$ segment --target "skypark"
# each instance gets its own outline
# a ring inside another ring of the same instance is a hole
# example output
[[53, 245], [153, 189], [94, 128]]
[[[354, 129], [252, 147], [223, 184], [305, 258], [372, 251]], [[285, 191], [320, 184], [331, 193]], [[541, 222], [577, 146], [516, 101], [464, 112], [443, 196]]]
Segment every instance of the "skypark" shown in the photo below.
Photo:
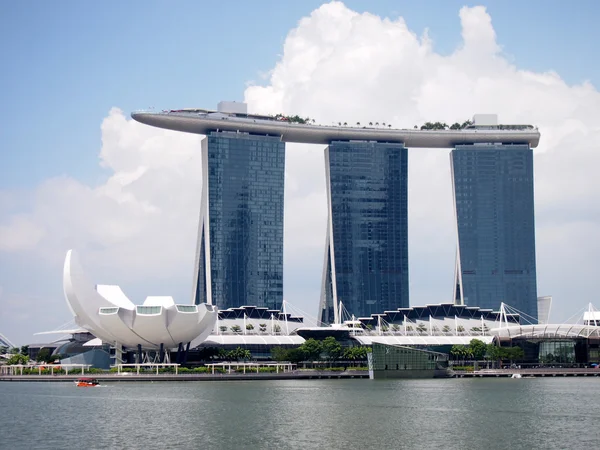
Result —
[[[138, 122], [153, 126], [172, 130], [206, 135], [213, 131], [228, 131], [264, 135], [281, 136], [282, 142], [295, 142], [327, 145], [333, 141], [370, 141], [396, 143], [402, 143], [407, 147], [434, 148], [452, 148], [457, 145], [482, 143], [503, 144], [527, 144], [533, 148], [539, 144], [540, 132], [531, 125], [499, 125], [495, 123], [492, 115], [475, 116], [474, 124], [464, 129], [437, 129], [431, 130], [382, 128], [342, 126], [329, 126], [294, 122], [270, 116], [247, 114], [244, 103], [221, 102], [217, 111], [202, 109], [187, 109], [158, 111], [136, 111], [131, 114], [132, 118]], [[481, 122], [476, 119], [482, 117]]]

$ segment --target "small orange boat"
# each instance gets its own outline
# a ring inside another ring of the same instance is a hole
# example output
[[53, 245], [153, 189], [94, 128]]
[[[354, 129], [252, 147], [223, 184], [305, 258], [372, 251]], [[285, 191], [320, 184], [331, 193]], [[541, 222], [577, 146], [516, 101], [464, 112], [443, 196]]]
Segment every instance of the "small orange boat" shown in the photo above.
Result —
[[97, 379], [91, 378], [83, 377], [78, 379], [75, 383], [77, 387], [95, 387], [100, 386], [100, 385]]

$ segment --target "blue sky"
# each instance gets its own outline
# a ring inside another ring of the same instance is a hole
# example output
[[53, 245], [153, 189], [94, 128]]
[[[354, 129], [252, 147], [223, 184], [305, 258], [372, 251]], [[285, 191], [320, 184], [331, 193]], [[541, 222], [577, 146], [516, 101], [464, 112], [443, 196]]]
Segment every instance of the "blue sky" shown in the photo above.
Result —
[[[0, 53], [4, 67], [0, 74], [0, 82], [3, 87], [0, 119], [4, 125], [0, 136], [2, 147], [0, 188], [29, 188], [47, 177], [66, 174], [90, 181], [102, 176], [95, 157], [100, 139], [99, 122], [113, 105], [128, 111], [149, 106], [166, 107], [213, 105], [223, 98], [241, 99], [247, 82], [261, 83], [261, 76], [277, 62], [286, 34], [297, 22], [323, 2], [309, 0], [300, 2], [263, 1], [259, 2], [207, 2], [181, 1], [174, 3], [151, 1], [85, 3], [74, 1], [52, 2], [3, 2], [0, 6]], [[359, 12], [365, 11], [393, 18], [403, 16], [411, 28], [419, 34], [428, 27], [437, 51], [443, 54], [451, 52], [460, 42], [460, 27], [455, 15], [464, 4], [486, 4], [504, 50], [519, 67], [540, 71], [557, 70], [566, 81], [573, 83], [590, 80], [598, 87], [600, 69], [594, 46], [600, 39], [598, 6], [594, 1], [581, 1], [576, 8], [564, 2], [516, 1], [469, 3], [458, 1], [347, 1], [346, 5]]]
[[[99, 154], [103, 144], [101, 126], [112, 107], [117, 107], [126, 113], [139, 108], [214, 107], [220, 99], [242, 100], [248, 84], [269, 84], [268, 74], [282, 58], [283, 47], [289, 32], [324, 2], [308, 0], [300, 2], [262, 1], [258, 2], [136, 1], [80, 2], [67, 0], [59, 2], [0, 2], [0, 57], [3, 63], [0, 77], [0, 225], [11, 220], [11, 216], [30, 213], [43, 195], [40, 185], [56, 177], [68, 177], [92, 188], [105, 182], [113, 173], [111, 167], [101, 167]], [[600, 38], [598, 5], [592, 1], [577, 1], [577, 6], [557, 1], [495, 1], [468, 3], [449, 0], [439, 1], [345, 1], [346, 7], [357, 12], [395, 19], [403, 17], [409, 29], [420, 36], [427, 29], [436, 53], [443, 56], [452, 54], [461, 44], [461, 25], [458, 14], [462, 6], [484, 5], [491, 18], [504, 59], [519, 69], [539, 73], [555, 71], [569, 87], [588, 81], [597, 89], [600, 85], [600, 70], [597, 47]], [[33, 249], [18, 253], [0, 250], [0, 301], [27, 302], [43, 310], [45, 299], [60, 297], [60, 255], [49, 258]], [[22, 311], [24, 321], [15, 329], [4, 312], [0, 312], [0, 330], [10, 338], [23, 341], [44, 322]], [[146, 284], [158, 288], [164, 280], [154, 280]], [[188, 276], [170, 278], [169, 284], [175, 284]], [[141, 292], [140, 282], [129, 288]], [[45, 329], [59, 325], [53, 321]]]

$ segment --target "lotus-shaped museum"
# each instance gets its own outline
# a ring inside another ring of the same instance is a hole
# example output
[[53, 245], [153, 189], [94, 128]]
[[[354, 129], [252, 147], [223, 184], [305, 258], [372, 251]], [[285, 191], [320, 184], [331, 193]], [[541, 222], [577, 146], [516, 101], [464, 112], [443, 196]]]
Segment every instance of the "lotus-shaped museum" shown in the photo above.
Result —
[[77, 325], [87, 330], [106, 344], [135, 348], [139, 345], [147, 349], [172, 348], [194, 341], [198, 343], [206, 339], [213, 329], [217, 319], [217, 307], [207, 304], [175, 304], [171, 296], [148, 296], [142, 305], [135, 305], [126, 297], [118, 285], [94, 285], [88, 281], [73, 250], [68, 250], [65, 260], [63, 278], [64, 291], [67, 302]]

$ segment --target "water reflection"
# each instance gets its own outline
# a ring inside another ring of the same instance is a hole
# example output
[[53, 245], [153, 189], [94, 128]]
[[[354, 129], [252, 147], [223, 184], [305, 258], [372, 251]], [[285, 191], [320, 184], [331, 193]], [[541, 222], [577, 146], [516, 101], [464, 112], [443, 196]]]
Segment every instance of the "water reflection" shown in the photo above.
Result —
[[50, 449], [68, 447], [103, 448], [208, 448], [213, 449], [250, 448], [324, 448], [337, 449], [381, 447], [390, 448], [545, 448], [596, 447], [597, 422], [600, 414], [590, 406], [598, 403], [597, 379], [547, 378], [542, 379], [378, 380], [327, 380], [155, 383], [113, 383], [104, 388], [77, 389], [70, 383], [0, 383], [0, 416], [8, 433], [0, 434], [0, 448], [33, 448]]

